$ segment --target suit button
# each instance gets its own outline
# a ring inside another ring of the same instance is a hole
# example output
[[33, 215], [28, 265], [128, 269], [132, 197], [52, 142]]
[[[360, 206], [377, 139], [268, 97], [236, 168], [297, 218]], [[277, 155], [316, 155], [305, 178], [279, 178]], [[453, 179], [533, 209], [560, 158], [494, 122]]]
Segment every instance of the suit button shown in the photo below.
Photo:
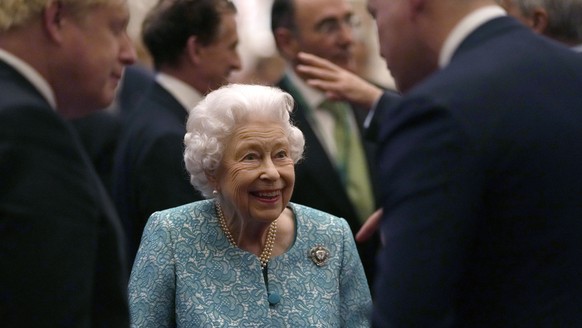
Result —
[[271, 305], [275, 305], [279, 303], [281, 298], [279, 294], [275, 293], [269, 293], [268, 297], [268, 301]]

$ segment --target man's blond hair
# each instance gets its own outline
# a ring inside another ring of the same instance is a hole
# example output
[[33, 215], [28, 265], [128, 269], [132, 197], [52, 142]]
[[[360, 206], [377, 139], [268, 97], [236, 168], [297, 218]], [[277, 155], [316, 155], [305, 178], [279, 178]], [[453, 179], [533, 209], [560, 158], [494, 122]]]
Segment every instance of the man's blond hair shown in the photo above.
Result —
[[[25, 25], [36, 18], [40, 17], [43, 11], [53, 0], [0, 0], [0, 32], [5, 31]], [[125, 0], [60, 0], [59, 2], [64, 6], [72, 10], [81, 17], [89, 8], [96, 5], [107, 4], [124, 1]]]

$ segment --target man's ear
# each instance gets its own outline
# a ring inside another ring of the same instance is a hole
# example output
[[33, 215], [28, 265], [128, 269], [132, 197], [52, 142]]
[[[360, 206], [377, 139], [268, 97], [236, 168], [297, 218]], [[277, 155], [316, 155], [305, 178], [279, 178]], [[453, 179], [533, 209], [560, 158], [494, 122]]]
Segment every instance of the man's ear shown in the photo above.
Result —
[[48, 36], [53, 40], [57, 42], [61, 42], [63, 38], [62, 31], [64, 16], [64, 10], [63, 5], [61, 1], [49, 1], [43, 13], [42, 20], [42, 24]]
[[426, 1], [424, 0], [411, 0], [408, 2], [410, 6], [410, 12], [409, 12], [411, 16], [410, 18], [414, 20], [418, 14], [423, 12], [425, 9]]
[[200, 43], [197, 37], [193, 35], [192, 35], [187, 39], [186, 46], [186, 53], [189, 61], [190, 61], [196, 64], [200, 64], [201, 62], [201, 56], [200, 58], [201, 53], [204, 49], [203, 50], [204, 47], [200, 45]]
[[300, 50], [300, 48], [295, 35], [289, 28], [280, 27], [274, 30], [274, 38], [277, 48], [282, 56], [288, 60], [292, 60], [296, 57]]
[[541, 34], [545, 34], [546, 31], [548, 26], [548, 15], [545, 9], [541, 8], [536, 8], [533, 12], [531, 19], [532, 29], [538, 33]]

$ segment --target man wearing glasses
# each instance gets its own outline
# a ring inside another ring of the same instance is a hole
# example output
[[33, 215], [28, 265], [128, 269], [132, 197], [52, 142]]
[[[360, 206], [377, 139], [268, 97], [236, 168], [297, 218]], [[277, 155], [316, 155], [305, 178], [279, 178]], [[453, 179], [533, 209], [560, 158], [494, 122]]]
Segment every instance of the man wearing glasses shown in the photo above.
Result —
[[[278, 50], [287, 63], [285, 74], [277, 86], [290, 93], [298, 106], [293, 117], [298, 127], [303, 131], [306, 141], [305, 159], [296, 168], [296, 178], [295, 189], [292, 200], [330, 213], [346, 219], [355, 233], [375, 208], [375, 189], [372, 169], [374, 146], [362, 140], [361, 128], [366, 112], [346, 102], [332, 101], [326, 98], [326, 94], [311, 86], [306, 81], [306, 76], [298, 73], [299, 53], [309, 53], [325, 59], [344, 69], [354, 72], [356, 68], [354, 52], [355, 40], [355, 30], [358, 20], [351, 5], [343, 0], [275, 0], [272, 8], [271, 27]], [[359, 251], [370, 284], [372, 283], [373, 263], [377, 241], [373, 240], [359, 246]]]

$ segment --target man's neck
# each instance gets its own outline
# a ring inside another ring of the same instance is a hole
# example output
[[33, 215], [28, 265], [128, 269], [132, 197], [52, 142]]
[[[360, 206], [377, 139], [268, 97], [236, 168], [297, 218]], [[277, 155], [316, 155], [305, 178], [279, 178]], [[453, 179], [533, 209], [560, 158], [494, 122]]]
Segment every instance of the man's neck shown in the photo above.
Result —
[[443, 68], [449, 64], [455, 52], [463, 41], [474, 31], [479, 27], [492, 19], [506, 15], [505, 11], [500, 7], [496, 5], [490, 6], [479, 6], [468, 13], [460, 20], [457, 23], [448, 34], [440, 50], [439, 59], [439, 67]]

